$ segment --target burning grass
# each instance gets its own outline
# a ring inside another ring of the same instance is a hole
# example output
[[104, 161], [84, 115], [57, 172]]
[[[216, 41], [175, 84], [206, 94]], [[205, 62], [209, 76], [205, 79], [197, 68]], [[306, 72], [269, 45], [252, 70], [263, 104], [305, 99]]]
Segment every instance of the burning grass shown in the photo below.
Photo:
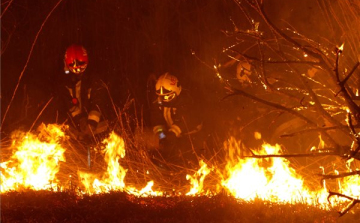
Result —
[[[318, 184], [318, 188], [312, 190], [305, 186], [303, 178], [293, 169], [288, 161], [280, 158], [254, 159], [241, 159], [236, 142], [229, 140], [230, 143], [224, 144], [227, 155], [221, 158], [219, 154], [207, 160], [200, 160], [198, 166], [191, 168], [169, 165], [167, 169], [160, 168], [151, 162], [146, 152], [140, 144], [129, 135], [122, 134], [124, 138], [113, 132], [93, 146], [69, 138], [60, 130], [65, 126], [43, 125], [34, 133], [17, 132], [10, 140], [1, 143], [6, 146], [2, 151], [5, 162], [1, 162], [2, 188], [2, 222], [211, 222], [350, 222], [359, 217], [359, 207], [351, 209], [349, 213], [340, 218], [336, 211], [344, 209], [348, 202], [335, 199], [330, 204], [327, 200], [327, 191]], [[264, 145], [264, 152], [280, 153], [280, 148]], [[341, 182], [337, 181], [338, 186], [342, 188]], [[358, 180], [353, 185], [358, 187]]]
[[349, 223], [358, 221], [360, 214], [359, 210], [349, 213], [343, 217], [339, 218], [336, 211], [327, 211], [302, 204], [279, 204], [267, 202], [258, 199], [250, 202], [238, 200], [230, 196], [223, 194], [219, 194], [211, 197], [205, 196], [194, 197], [190, 196], [152, 197], [138, 197], [122, 192], [112, 192], [89, 196], [85, 194], [82, 198], [72, 193], [44, 191], [28, 191], [24, 192], [8, 192], [2, 195], [1, 203], [2, 205], [2, 222], [345, 222]]

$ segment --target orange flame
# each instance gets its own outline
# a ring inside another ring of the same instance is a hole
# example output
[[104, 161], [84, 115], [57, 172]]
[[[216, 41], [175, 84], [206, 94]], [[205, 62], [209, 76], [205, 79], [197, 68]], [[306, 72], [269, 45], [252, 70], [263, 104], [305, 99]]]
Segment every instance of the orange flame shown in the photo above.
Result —
[[206, 163], [202, 160], [199, 161], [200, 167], [200, 168], [193, 176], [189, 175], [186, 175], [186, 178], [188, 181], [189, 179], [192, 186], [192, 187], [188, 193], [185, 194], [187, 195], [195, 195], [201, 193], [203, 188], [203, 183], [205, 179], [205, 177], [209, 174], [211, 170], [208, 168]]
[[[346, 194], [358, 199], [360, 198], [360, 176], [358, 175], [351, 175], [353, 176], [348, 176], [341, 179], [339, 183], [339, 188], [340, 192], [346, 193]], [[351, 167], [351, 163], [355, 162], [354, 161], [354, 158], [347, 160], [347, 167], [349, 171], [349, 172], [353, 172], [353, 170]], [[357, 167], [356, 170], [359, 170]]]
[[[237, 198], [240, 198], [246, 200], [253, 200], [257, 198], [273, 202], [286, 203], [295, 203], [299, 202], [303, 203], [314, 204], [319, 202], [326, 203], [326, 191], [320, 192], [319, 190], [318, 194], [311, 193], [304, 185], [302, 177], [296, 173], [294, 169], [290, 167], [289, 161], [285, 159], [279, 158], [253, 159], [237, 159], [229, 160], [226, 168], [228, 177], [222, 180], [222, 185], [229, 190], [230, 193]], [[278, 154], [282, 151], [279, 145], [272, 146], [268, 144], [263, 144], [262, 149], [258, 152], [263, 155], [270, 154]], [[231, 150], [235, 150], [237, 148], [228, 148]]]
[[360, 199], [360, 176], [358, 175], [354, 175], [346, 177], [340, 180], [340, 190], [341, 192], [353, 197], [357, 199]]
[[[272, 202], [285, 203], [303, 203], [324, 208], [328, 208], [333, 205], [338, 205], [346, 202], [346, 199], [331, 197], [332, 204], [327, 201], [328, 192], [327, 187], [324, 180], [323, 187], [317, 190], [311, 190], [304, 185], [304, 181], [300, 175], [290, 166], [290, 162], [286, 159], [282, 158], [276, 158], [254, 159], [250, 158], [242, 159], [234, 155], [235, 151], [239, 152], [239, 145], [234, 138], [230, 138], [228, 146], [229, 151], [229, 159], [226, 168], [226, 177], [223, 177], [222, 184], [234, 197], [246, 200], [252, 200], [258, 198]], [[338, 190], [342, 193], [357, 198], [360, 196], [360, 176], [355, 175], [339, 179], [338, 182]], [[264, 143], [259, 153], [260, 155], [273, 154], [281, 154], [281, 149], [279, 145], [274, 146]], [[323, 146], [323, 142], [320, 137], [320, 142], [319, 147]]]
[[344, 43], [342, 43], [342, 44], [339, 48], [340, 51], [343, 51], [344, 47]]
[[153, 181], [148, 182], [144, 189], [138, 190], [133, 187], [126, 186], [124, 181], [126, 174], [127, 170], [122, 167], [119, 162], [120, 158], [125, 158], [125, 145], [124, 140], [113, 132], [112, 132], [109, 137], [103, 140], [103, 143], [106, 144], [105, 153], [105, 158], [104, 158], [107, 163], [107, 172], [102, 175], [103, 176], [98, 177], [98, 174], [87, 173], [79, 171], [78, 173], [80, 177], [81, 181], [85, 187], [87, 193], [92, 194], [102, 193], [112, 191], [126, 191], [131, 194], [139, 196], [156, 195], [162, 195], [162, 192], [156, 192], [152, 190]]
[[41, 124], [38, 129], [39, 134], [37, 136], [29, 132], [16, 131], [12, 135], [12, 144], [10, 148], [13, 152], [13, 153], [9, 160], [0, 164], [1, 168], [1, 192], [25, 188], [37, 190], [44, 189], [56, 189], [57, 185], [57, 181], [55, 176], [58, 172], [60, 167], [59, 161], [65, 161], [64, 152], [66, 150], [59, 145], [59, 140], [65, 137], [65, 136], [59, 125], [47, 125]]
[[[225, 146], [228, 151], [225, 170], [217, 168], [216, 173], [220, 174], [222, 180], [210, 186], [227, 189], [234, 197], [246, 200], [253, 200], [257, 198], [273, 202], [285, 203], [303, 203], [325, 207], [328, 195], [327, 186], [324, 181], [323, 188], [313, 191], [306, 187], [302, 178], [291, 166], [287, 159], [279, 158], [254, 159], [252, 158], [242, 159], [239, 154], [243, 154], [240, 143], [231, 137]], [[55, 189], [59, 187], [60, 183], [56, 177], [60, 167], [61, 161], [65, 162], [64, 154], [65, 150], [60, 144], [61, 139], [67, 139], [62, 129], [67, 126], [49, 125], [42, 125], [38, 128], [37, 135], [18, 131], [12, 134], [12, 143], [10, 148], [13, 152], [9, 159], [1, 164], [1, 192], [13, 190], [21, 190], [27, 188], [36, 190], [47, 189]], [[95, 173], [78, 172], [81, 182], [84, 186], [87, 193], [91, 194], [102, 193], [116, 190], [123, 191], [136, 196], [164, 196], [162, 191], [153, 191], [154, 181], [149, 181], [145, 187], [139, 190], [124, 183], [127, 170], [120, 165], [121, 159], [125, 157], [125, 141], [113, 132], [103, 142], [105, 146], [104, 157], [107, 164], [106, 172], [94, 174]], [[186, 195], [210, 194], [210, 191], [204, 192], [204, 180], [214, 168], [210, 168], [202, 159], [199, 163], [200, 168], [192, 176], [187, 174], [187, 178], [192, 186]], [[339, 179], [337, 187], [341, 193], [358, 198], [360, 189], [360, 176], [356, 175]], [[264, 143], [258, 154], [281, 154], [281, 149], [279, 145], [271, 145]], [[321, 137], [319, 147], [324, 147]]]
[[126, 174], [126, 170], [119, 164], [119, 159], [125, 157], [125, 147], [124, 140], [116, 135], [113, 131], [108, 139], [104, 139], [102, 143], [106, 143], [105, 154], [105, 158], [104, 158], [107, 163], [107, 171], [101, 178], [103, 179], [98, 179], [96, 175], [79, 171], [78, 173], [80, 177], [81, 181], [85, 187], [87, 192], [94, 193], [107, 192], [111, 190], [118, 190], [122, 191], [125, 187], [124, 179]]

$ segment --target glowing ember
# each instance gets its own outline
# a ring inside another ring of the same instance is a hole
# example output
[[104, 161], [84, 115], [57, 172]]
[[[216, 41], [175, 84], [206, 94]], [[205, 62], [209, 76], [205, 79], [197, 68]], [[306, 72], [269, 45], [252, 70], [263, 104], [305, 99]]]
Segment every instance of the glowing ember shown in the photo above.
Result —
[[339, 48], [340, 51], [343, 51], [344, 47], [344, 42]]
[[57, 181], [55, 176], [59, 170], [59, 161], [65, 161], [64, 152], [66, 150], [59, 145], [59, 140], [66, 136], [58, 125], [47, 125], [41, 124], [38, 129], [39, 134], [37, 136], [29, 132], [28, 133], [17, 131], [12, 134], [12, 144], [10, 149], [14, 152], [8, 161], [1, 163], [1, 192], [25, 188], [37, 190], [44, 189], [56, 189]]

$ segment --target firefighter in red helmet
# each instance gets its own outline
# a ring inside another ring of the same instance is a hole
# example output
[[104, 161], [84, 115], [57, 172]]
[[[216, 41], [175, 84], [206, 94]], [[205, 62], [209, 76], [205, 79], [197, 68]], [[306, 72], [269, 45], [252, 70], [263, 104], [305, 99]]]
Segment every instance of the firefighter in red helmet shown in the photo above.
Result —
[[[159, 155], [166, 161], [177, 165], [186, 166], [190, 163], [197, 165], [195, 149], [191, 147], [193, 136], [195, 135], [202, 129], [202, 123], [199, 112], [199, 109], [192, 96], [190, 91], [183, 89], [177, 77], [167, 72], [158, 78], [155, 87], [157, 99], [153, 104], [151, 115], [151, 121], [153, 128], [153, 133], [157, 136], [159, 144], [158, 151]], [[155, 159], [159, 159], [156, 155], [155, 155]]]
[[87, 67], [88, 63], [88, 55], [86, 49], [82, 46], [73, 44], [67, 48], [64, 59], [65, 65], [65, 72], [68, 72], [66, 73], [72, 72], [78, 78], [80, 78], [84, 72]]
[[69, 124], [76, 128], [81, 133], [79, 137], [89, 137], [93, 136], [102, 117], [102, 112], [101, 108], [105, 107], [104, 102], [106, 98], [106, 92], [102, 84], [101, 80], [87, 71], [89, 60], [87, 51], [83, 46], [74, 44], [69, 46], [66, 50], [64, 58], [64, 70], [65, 74], [61, 75], [59, 87], [60, 88], [58, 93], [61, 101], [59, 110], [60, 110], [62, 114], [65, 114]]

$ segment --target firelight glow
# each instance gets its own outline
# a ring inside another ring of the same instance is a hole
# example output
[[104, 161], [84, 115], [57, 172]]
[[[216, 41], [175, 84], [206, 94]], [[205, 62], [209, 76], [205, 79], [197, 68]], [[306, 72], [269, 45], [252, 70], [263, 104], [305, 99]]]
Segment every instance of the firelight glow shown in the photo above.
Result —
[[38, 129], [38, 136], [28, 132], [17, 131], [13, 133], [11, 137], [12, 139], [11, 149], [13, 153], [9, 160], [0, 164], [1, 170], [1, 192], [12, 190], [19, 190], [27, 188], [36, 190], [47, 189], [51, 189], [56, 190], [58, 182], [55, 175], [59, 171], [60, 165], [60, 161], [65, 161], [64, 154], [65, 150], [59, 143], [60, 139], [66, 138], [64, 133], [58, 125], [47, 125], [41, 124]]
[[133, 187], [126, 186], [124, 181], [126, 174], [127, 170], [123, 168], [120, 164], [119, 159], [125, 157], [125, 145], [124, 140], [113, 132], [112, 132], [109, 137], [103, 140], [103, 143], [106, 144], [105, 153], [105, 160], [107, 164], [107, 172], [100, 174], [95, 174], [83, 172], [78, 172], [82, 183], [85, 187], [88, 194], [96, 194], [113, 191], [125, 191], [131, 194], [139, 196], [146, 196], [150, 195], [154, 196], [158, 195], [162, 195], [162, 192], [157, 192], [152, 190], [153, 181], [149, 181], [143, 189], [139, 190]]
[[[199, 161], [199, 169], [192, 174], [186, 175], [189, 182], [187, 196], [208, 195], [213, 195], [224, 189], [236, 198], [249, 201], [259, 198], [267, 201], [279, 203], [306, 203], [306, 204], [326, 207], [328, 193], [325, 181], [321, 187], [315, 191], [306, 187], [303, 179], [291, 166], [289, 160], [282, 158], [272, 158], [258, 159], [241, 157], [241, 146], [232, 136], [224, 145], [227, 151], [225, 170], [215, 166], [202, 160]], [[1, 193], [9, 191], [20, 191], [25, 189], [40, 190], [56, 190], [63, 187], [66, 183], [59, 181], [56, 176], [60, 169], [60, 165], [65, 162], [65, 148], [61, 147], [61, 142], [68, 139], [63, 130], [65, 126], [51, 125], [41, 125], [35, 134], [28, 132], [15, 131], [12, 137], [11, 151], [14, 153], [5, 162], [1, 163]], [[85, 189], [80, 193], [93, 194], [106, 193], [112, 191], [122, 191], [137, 196], [164, 196], [165, 192], [152, 189], [155, 184], [156, 180], [149, 180], [146, 185], [127, 186], [125, 182], [127, 170], [120, 165], [126, 154], [125, 150], [126, 144], [124, 140], [113, 132], [102, 142], [105, 146], [104, 159], [107, 169], [102, 173], [97, 173], [78, 171], [80, 182]], [[360, 179], [358, 175], [346, 177], [337, 181], [338, 190], [345, 194], [356, 198], [360, 196]], [[281, 146], [264, 143], [257, 153], [261, 155], [272, 154], [281, 154]], [[208, 185], [205, 180], [210, 173], [217, 175], [220, 179], [212, 185]], [[321, 142], [317, 147], [322, 147]], [[341, 198], [335, 201], [340, 202]]]
[[189, 175], [186, 175], [186, 179], [189, 180], [193, 187], [190, 190], [186, 195], [195, 195], [201, 193], [203, 190], [203, 185], [205, 178], [211, 171], [207, 166], [207, 164], [202, 160], [200, 160], [199, 165], [200, 163], [200, 168], [193, 176]]
[[[252, 158], [242, 159], [235, 155], [236, 151], [239, 151], [239, 145], [233, 137], [226, 145], [229, 151], [233, 151], [229, 155], [225, 173], [222, 182], [222, 186], [228, 189], [231, 194], [237, 198], [249, 201], [259, 198], [265, 200], [278, 203], [305, 203], [310, 205], [326, 207], [328, 205], [326, 185], [322, 188], [316, 191], [312, 191], [304, 185], [304, 181], [301, 176], [297, 174], [295, 170], [291, 168], [290, 163], [287, 159], [279, 158], [253, 159]], [[343, 192], [356, 196], [360, 196], [352, 191], [359, 191], [359, 184], [360, 180], [359, 176], [352, 176], [356, 179], [350, 182], [342, 181], [341, 186]], [[274, 146], [264, 143], [258, 155], [275, 154], [281, 154], [281, 149], [279, 145]], [[356, 185], [354, 190], [349, 188], [350, 185]], [[339, 203], [341, 199], [337, 199], [334, 203]]]

